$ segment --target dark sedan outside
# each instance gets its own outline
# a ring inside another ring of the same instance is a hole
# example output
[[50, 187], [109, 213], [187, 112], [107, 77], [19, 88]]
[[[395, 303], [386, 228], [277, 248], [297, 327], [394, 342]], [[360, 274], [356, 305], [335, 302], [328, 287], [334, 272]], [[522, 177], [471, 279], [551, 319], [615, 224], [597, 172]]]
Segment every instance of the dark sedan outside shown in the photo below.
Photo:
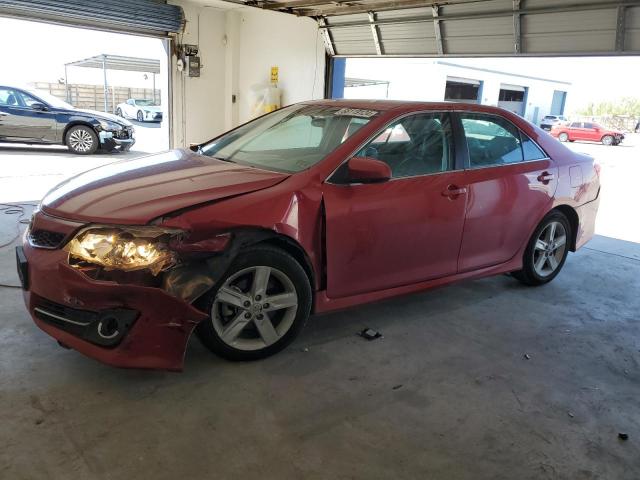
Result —
[[92, 154], [99, 150], [109, 152], [116, 150], [127, 151], [135, 144], [134, 129], [131, 123], [127, 120], [108, 113], [79, 109], [46, 92], [34, 89], [0, 85], [0, 142], [53, 145], [57, 144], [66, 145], [71, 152], [84, 155]]

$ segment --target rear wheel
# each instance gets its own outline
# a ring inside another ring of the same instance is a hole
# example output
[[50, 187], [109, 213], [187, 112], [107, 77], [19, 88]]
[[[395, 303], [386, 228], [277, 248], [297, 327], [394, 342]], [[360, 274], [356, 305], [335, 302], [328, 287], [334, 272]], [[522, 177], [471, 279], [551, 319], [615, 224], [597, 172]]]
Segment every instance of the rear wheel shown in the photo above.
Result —
[[117, 108], [115, 113], [116, 113], [117, 116], [122, 117], [123, 117], [122, 111], [121, 108]]
[[571, 236], [571, 227], [565, 215], [558, 211], [553, 211], [547, 215], [537, 227], [528, 244], [524, 254], [522, 271], [513, 272], [513, 276], [526, 285], [536, 286], [550, 282], [560, 272], [567, 258]]
[[609, 146], [614, 144], [614, 140], [612, 136], [608, 135], [606, 135], [602, 137], [601, 141], [603, 145]]
[[86, 155], [95, 153], [99, 146], [98, 137], [91, 127], [83, 125], [79, 125], [71, 128], [67, 133], [65, 142], [70, 151], [77, 154]]
[[290, 344], [302, 329], [310, 314], [312, 293], [309, 280], [304, 270], [296, 260], [284, 251], [266, 246], [259, 246], [246, 251], [238, 257], [205, 300], [210, 317], [199, 325], [197, 331], [202, 343], [215, 353], [230, 360], [255, 360], [275, 354]]
[[560, 133], [558, 137], [559, 141], [563, 142], [567, 142], [569, 139], [568, 134], [563, 132], [564, 133]]

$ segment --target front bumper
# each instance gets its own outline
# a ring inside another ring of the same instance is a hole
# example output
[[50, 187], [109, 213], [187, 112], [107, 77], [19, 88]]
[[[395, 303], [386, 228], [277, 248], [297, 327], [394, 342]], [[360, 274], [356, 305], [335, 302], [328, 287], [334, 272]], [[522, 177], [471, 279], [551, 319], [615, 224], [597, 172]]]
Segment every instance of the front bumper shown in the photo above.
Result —
[[66, 252], [60, 249], [35, 248], [26, 240], [17, 253], [20, 275], [23, 280], [25, 303], [36, 325], [58, 341], [87, 356], [116, 367], [160, 369], [182, 371], [187, 342], [196, 325], [208, 316], [187, 303], [158, 288], [94, 280], [69, 265]]
[[101, 147], [104, 150], [111, 151], [116, 149], [125, 152], [129, 150], [135, 144], [135, 140], [132, 129], [127, 129], [120, 131], [101, 131], [99, 135]]

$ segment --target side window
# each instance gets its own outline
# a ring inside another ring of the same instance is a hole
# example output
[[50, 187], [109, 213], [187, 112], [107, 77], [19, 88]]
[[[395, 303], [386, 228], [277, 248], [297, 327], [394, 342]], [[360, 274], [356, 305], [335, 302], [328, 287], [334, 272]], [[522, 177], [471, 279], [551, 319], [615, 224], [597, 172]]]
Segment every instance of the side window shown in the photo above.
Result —
[[360, 151], [357, 155], [372, 157], [387, 163], [391, 169], [393, 178], [409, 177], [441, 172], [451, 170], [453, 161], [451, 125], [449, 115], [444, 112], [434, 114], [417, 114], [405, 117], [391, 124]]
[[471, 168], [517, 163], [523, 161], [523, 156], [519, 132], [517, 128], [507, 121], [497, 116], [478, 114], [461, 114], [461, 119], [467, 142]]
[[579, 122], [573, 122], [570, 124], [570, 128], [581, 128], [581, 123]]
[[4, 88], [0, 88], [0, 106], [20, 106], [19, 101], [16, 93], [12, 90]]
[[594, 124], [592, 123], [585, 122], [583, 125], [583, 128], [588, 129], [592, 129], [594, 128]]
[[135, 106], [135, 101], [132, 99], [128, 99], [126, 103], [129, 105], [134, 106]]
[[40, 101], [22, 92], [16, 92], [16, 95], [18, 95], [22, 101], [22, 105], [27, 107], [31, 107], [34, 103], [41, 103]]
[[538, 147], [536, 143], [531, 140], [528, 136], [521, 132], [523, 156], [525, 161], [538, 160], [548, 158], [545, 152], [544, 152]]

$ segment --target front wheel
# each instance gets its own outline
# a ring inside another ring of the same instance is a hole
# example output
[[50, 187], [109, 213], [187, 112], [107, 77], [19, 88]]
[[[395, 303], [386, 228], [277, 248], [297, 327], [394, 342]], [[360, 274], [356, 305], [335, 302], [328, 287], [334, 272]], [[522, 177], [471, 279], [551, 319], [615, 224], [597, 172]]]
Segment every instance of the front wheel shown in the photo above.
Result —
[[546, 216], [537, 227], [528, 244], [524, 254], [522, 271], [513, 272], [513, 276], [526, 285], [537, 286], [550, 282], [560, 272], [567, 258], [571, 236], [571, 227], [565, 215], [558, 211], [553, 211]]
[[66, 144], [71, 152], [82, 155], [87, 155], [95, 153], [99, 146], [98, 136], [91, 127], [83, 125], [79, 125], [71, 128], [66, 135]]
[[613, 145], [614, 141], [613, 137], [609, 135], [604, 135], [601, 140], [602, 144], [608, 146]]
[[204, 301], [210, 317], [198, 326], [197, 333], [204, 345], [216, 354], [230, 360], [240, 361], [261, 359], [277, 353], [293, 341], [302, 329], [310, 314], [312, 299], [310, 282], [303, 268], [293, 257], [279, 249], [267, 246], [258, 246], [244, 252], [238, 257]]
[[138, 111], [137, 114], [137, 119], [139, 122], [143, 122], [144, 120], [144, 115], [142, 111]]
[[559, 141], [562, 142], [566, 142], [570, 139], [569, 138], [567, 133], [561, 133], [558, 137]]

